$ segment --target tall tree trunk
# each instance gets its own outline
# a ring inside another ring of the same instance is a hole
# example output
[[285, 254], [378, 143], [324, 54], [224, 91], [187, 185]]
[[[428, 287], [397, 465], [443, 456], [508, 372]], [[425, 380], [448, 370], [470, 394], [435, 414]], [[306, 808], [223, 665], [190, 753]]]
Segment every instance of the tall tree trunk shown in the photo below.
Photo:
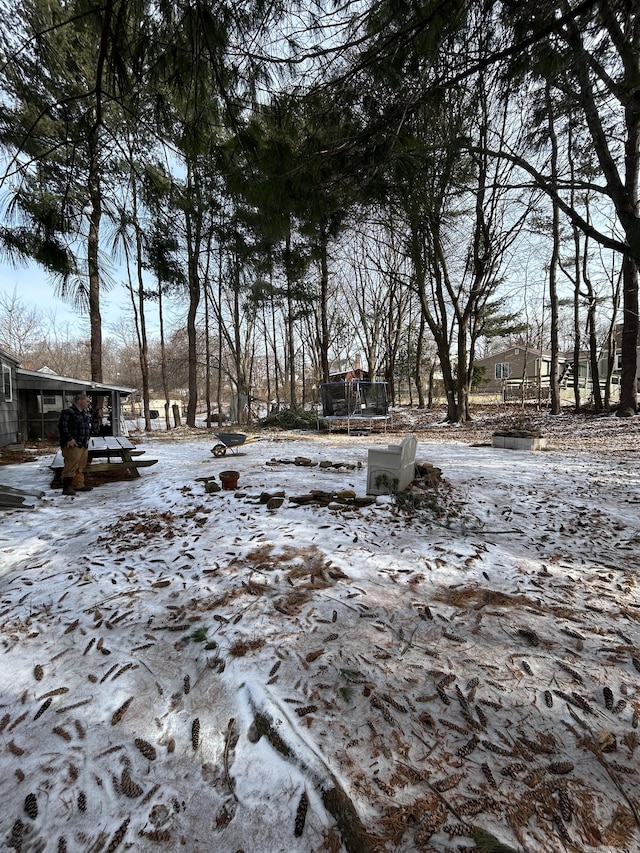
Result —
[[[138, 217], [138, 203], [135, 176], [133, 176], [132, 185], [132, 200], [136, 245], [137, 299], [137, 314], [139, 326], [139, 356], [142, 385], [142, 397], [144, 405], [145, 421], [145, 428], [147, 432], [151, 430], [148, 349], [148, 342], [147, 338], [143, 273], [143, 253], [141, 232]], [[169, 422], [166, 429], [170, 428]]]
[[[585, 286], [585, 294], [588, 302], [586, 330], [588, 342], [589, 362], [594, 410], [599, 413], [603, 411], [603, 404], [600, 383], [600, 374], [598, 360], [598, 348], [596, 322], [596, 316], [597, 302], [588, 269], [588, 238], [585, 238], [585, 247], [582, 256], [582, 280]], [[576, 233], [576, 254], [579, 255], [579, 240]], [[580, 396], [576, 396], [576, 412], [579, 408]], [[578, 369], [574, 367], [576, 383], [578, 383]], [[578, 287], [578, 297], [581, 289]]]
[[[586, 278], [588, 263], [588, 239], [585, 239], [584, 251], [581, 251], [580, 231], [574, 222], [572, 229], [574, 248], [574, 282], [573, 305], [573, 336], [574, 340], [573, 353], [573, 383], [575, 412], [579, 412], [581, 407], [580, 377], [579, 373], [582, 338], [580, 315], [580, 310], [582, 298], [581, 285], [582, 274], [581, 265], [581, 256]], [[574, 142], [574, 128], [571, 122], [568, 128], [567, 148], [571, 178], [571, 189], [570, 194], [572, 208], [576, 203], [576, 173], [573, 152], [575, 147]], [[593, 397], [595, 403], [595, 389], [592, 381]], [[585, 378], [585, 391], [587, 386], [586, 377]]]
[[589, 280], [589, 302], [587, 318], [587, 331], [589, 351], [589, 360], [592, 388], [594, 408], [598, 413], [603, 411], [603, 404], [600, 383], [600, 377], [598, 359], [598, 345], [596, 333], [596, 302], [591, 283]]
[[294, 310], [294, 302], [293, 291], [294, 287], [293, 274], [291, 259], [291, 237], [290, 232], [287, 232], [285, 244], [285, 258], [286, 280], [287, 291], [286, 295], [287, 305], [287, 315], [286, 319], [287, 331], [287, 336], [286, 347], [288, 355], [289, 389], [290, 407], [295, 408], [297, 404], [295, 373]]
[[205, 330], [205, 390], [206, 412], [206, 427], [210, 429], [211, 425], [212, 408], [211, 403], [211, 356], [210, 333], [209, 286], [208, 279], [205, 281], [204, 296]]
[[[575, 21], [568, 22], [565, 37], [571, 50], [572, 72], [578, 81], [580, 102], [610, 197], [625, 235], [628, 249], [623, 258], [623, 315], [622, 370], [618, 416], [631, 416], [637, 412], [637, 352], [640, 324], [638, 313], [638, 269], [640, 265], [640, 225], [638, 183], [640, 168], [640, 114], [637, 103], [637, 51], [632, 43], [625, 42], [615, 17], [613, 4], [603, 3], [597, 5], [604, 26], [613, 44], [624, 52], [620, 78], [609, 91], [624, 103], [624, 123], [626, 134], [624, 141], [624, 181], [620, 177], [618, 160], [608, 145], [610, 136], [604, 125], [599, 105], [603, 92], [592, 85], [593, 61], [581, 30]], [[600, 82], [606, 79], [600, 75]]]
[[[142, 356], [143, 348], [143, 341], [141, 331], [139, 312], [138, 295], [133, 284], [131, 268], [132, 264], [128, 248], [125, 240], [124, 253], [125, 251], [127, 274], [127, 287], [131, 301], [134, 320], [134, 324], [138, 350], [138, 361], [141, 372], [143, 360]], [[141, 398], [141, 414], [145, 419], [145, 430], [151, 430], [149, 411], [149, 405], [148, 384], [147, 386], [147, 395], [144, 394], [144, 386]], [[139, 265], [139, 259], [135, 262]]]
[[88, 182], [90, 205], [89, 226], [87, 248], [87, 256], [89, 288], [90, 354], [91, 378], [93, 382], [103, 382], [102, 361], [102, 327], [100, 305], [99, 239], [102, 204], [99, 167], [97, 150], [98, 132], [97, 127], [89, 139], [89, 177]]
[[551, 312], [551, 361], [549, 381], [549, 389], [551, 393], [551, 415], [560, 415], [560, 387], [558, 371], [558, 291], [557, 284], [559, 243], [560, 237], [559, 231], [560, 223], [558, 208], [554, 201], [553, 206], [553, 247], [549, 264], [549, 305]]
[[[550, 373], [551, 413], [555, 415], [560, 413], [560, 398], [558, 364], [558, 312], [557, 273], [560, 255], [560, 225], [559, 208], [554, 194], [552, 201], [552, 253], [549, 266], [549, 300], [551, 316], [551, 358]], [[551, 161], [552, 183], [555, 191], [557, 188], [557, 167], [558, 149], [555, 129], [553, 105], [550, 92], [550, 86], [546, 85], [546, 93], [549, 135], [551, 145]]]
[[[168, 371], [166, 349], [164, 326], [163, 300], [162, 289], [162, 283], [158, 280], [158, 308], [159, 330], [160, 343], [161, 367], [162, 387], [165, 400], [169, 400]], [[168, 417], [168, 412], [165, 410], [165, 416]]]
[[[573, 333], [574, 341], [572, 366], [573, 372], [574, 404], [576, 413], [580, 411], [581, 405], [581, 398], [579, 370], [580, 362], [581, 342], [580, 306], [581, 298], [580, 237], [578, 229], [573, 227], [574, 247], [574, 284], [573, 307]], [[584, 256], [586, 264], [587, 245], [585, 244]], [[594, 403], [595, 401], [595, 388], [594, 390]]]
[[267, 409], [267, 415], [270, 414], [271, 402], [272, 397], [271, 390], [271, 386], [269, 344], [267, 326], [266, 299], [263, 298], [262, 305], [263, 342], [265, 357], [265, 361]]
[[328, 304], [328, 286], [329, 278], [327, 258], [327, 237], [325, 220], [320, 224], [320, 263], [321, 267], [320, 286], [320, 303], [319, 307], [320, 317], [318, 340], [318, 350], [320, 361], [321, 373], [323, 382], [329, 382], [329, 364], [328, 353], [329, 345], [328, 316], [327, 310]]
[[277, 409], [279, 410], [281, 401], [280, 396], [280, 389], [282, 374], [282, 368], [279, 362], [278, 354], [277, 339], [276, 317], [275, 306], [272, 298], [271, 305], [271, 313], [273, 344], [274, 368], [274, 389]]
[[617, 414], [622, 417], [632, 416], [637, 410], [637, 350], [639, 337], [638, 310], [638, 268], [632, 259], [625, 255], [623, 259], [623, 319], [621, 388], [619, 408]]
[[427, 403], [428, 409], [432, 409], [434, 404], [434, 379], [437, 362], [434, 358], [431, 364], [429, 371], [428, 388], [428, 401]]
[[189, 271], [188, 275], [189, 281], [189, 303], [187, 317], [188, 355], [188, 390], [187, 425], [194, 428], [197, 410], [198, 398], [197, 369], [198, 363], [197, 330], [197, 314], [200, 298], [199, 278], [197, 268], [197, 256], [191, 255], [188, 263]]
[[425, 327], [425, 319], [423, 313], [420, 311], [420, 317], [418, 334], [416, 344], [416, 354], [414, 380], [418, 397], [418, 409], [425, 409], [425, 403], [424, 382], [422, 368], [423, 351]]
[[222, 378], [223, 374], [222, 370], [223, 358], [223, 338], [221, 326], [222, 294], [222, 248], [220, 245], [218, 268], [218, 286], [217, 290], [218, 300], [219, 333], [218, 336], [218, 353], [217, 404], [219, 419], [218, 424], [221, 428], [223, 419], [222, 410]]
[[631, 250], [630, 256], [626, 255], [623, 260], [623, 321], [621, 389], [620, 404], [618, 411], [618, 416], [628, 416], [638, 412], [638, 348], [640, 341], [640, 329], [638, 285], [638, 271], [640, 267], [640, 202], [638, 185], [640, 172], [640, 112], [636, 103], [628, 105], [626, 109], [627, 137], [625, 143], [625, 190], [635, 216], [630, 221], [631, 235], [627, 229], [627, 236]]
[[240, 261], [236, 252], [234, 263], [233, 312], [233, 343], [237, 400], [238, 422], [243, 423], [247, 416], [246, 407], [240, 404], [245, 396], [248, 404], [250, 391], [242, 342], [241, 331], [240, 281]]
[[470, 421], [469, 402], [469, 384], [467, 366], [468, 362], [467, 343], [467, 337], [468, 331], [466, 322], [459, 323], [457, 333], [457, 374], [456, 378], [457, 390], [457, 416], [456, 420], [460, 423]]
[[206, 427], [211, 428], [212, 407], [211, 392], [211, 365], [212, 361], [211, 344], [211, 329], [210, 327], [212, 314], [210, 307], [212, 296], [212, 289], [210, 284], [211, 254], [211, 242], [212, 238], [210, 234], [207, 246], [207, 258], [203, 293], [204, 299], [205, 325], [205, 390], [206, 412]]
[[617, 325], [616, 321], [618, 313], [623, 275], [623, 270], [621, 269], [619, 274], [616, 278], [616, 282], [612, 289], [612, 315], [608, 330], [606, 343], [607, 363], [604, 403], [605, 409], [609, 410], [611, 401], [611, 381], [615, 364], [616, 355], [615, 351], [616, 343], [616, 329]]
[[90, 357], [92, 382], [103, 382], [102, 359], [102, 327], [100, 307], [100, 285], [99, 242], [102, 202], [100, 175], [99, 152], [100, 131], [103, 123], [103, 111], [102, 96], [104, 68], [109, 48], [109, 37], [113, 12], [114, 0], [106, 0], [102, 23], [101, 36], [96, 67], [95, 100], [95, 120], [88, 134], [89, 165], [88, 172], [88, 188], [90, 209], [87, 254], [89, 285], [89, 312], [91, 339], [91, 348]]
[[197, 179], [194, 179], [193, 169], [189, 166], [187, 182], [189, 197], [196, 201], [192, 209], [185, 212], [186, 222], [188, 262], [188, 287], [189, 301], [187, 317], [188, 357], [188, 390], [187, 425], [194, 428], [198, 401], [198, 372], [197, 315], [201, 294], [199, 270], [199, 257], [201, 246], [201, 201]]

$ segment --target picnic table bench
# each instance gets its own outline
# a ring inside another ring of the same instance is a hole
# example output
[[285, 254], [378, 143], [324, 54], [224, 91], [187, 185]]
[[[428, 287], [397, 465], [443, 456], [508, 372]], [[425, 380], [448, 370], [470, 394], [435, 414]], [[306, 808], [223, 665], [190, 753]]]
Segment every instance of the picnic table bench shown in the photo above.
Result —
[[[122, 436], [95, 436], [90, 439], [88, 451], [89, 461], [86, 472], [88, 474], [110, 473], [128, 471], [132, 477], [140, 477], [139, 468], [151, 466], [157, 463], [158, 459], [145, 459], [137, 458], [143, 455], [145, 451], [136, 449], [135, 445], [127, 438]], [[56, 454], [50, 466], [55, 474], [55, 480], [59, 479], [64, 465], [64, 460], [61, 449]]]

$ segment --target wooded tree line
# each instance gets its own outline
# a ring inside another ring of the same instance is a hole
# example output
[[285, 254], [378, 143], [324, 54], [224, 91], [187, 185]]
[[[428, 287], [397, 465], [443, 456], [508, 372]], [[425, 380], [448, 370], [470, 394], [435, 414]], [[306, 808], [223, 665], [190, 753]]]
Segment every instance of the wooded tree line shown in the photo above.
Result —
[[[531, 330], [528, 277], [543, 277], [549, 321], [542, 343], [552, 351], [551, 407], [559, 411], [558, 363], [563, 293], [570, 288], [574, 352], [588, 348], [596, 378], [598, 353], [620, 311], [623, 323], [620, 415], [637, 412], [638, 272], [640, 253], [638, 174], [640, 127], [640, 11], [631, 0], [542, 1], [534, 5], [473, 0], [427, 0], [410, 4], [373, 0], [323, 8], [321, 4], [217, 0], [106, 0], [99, 6], [83, 0], [31, 0], [8, 5], [2, 15], [0, 74], [0, 142], [4, 155], [1, 244], [9, 258], [35, 260], [50, 272], [60, 293], [88, 311], [91, 379], [105, 381], [101, 296], [120, 274], [129, 289], [142, 396], [148, 406], [152, 375], [168, 399], [172, 352], [184, 348], [189, 425], [204, 395], [210, 406], [226, 383], [239, 395], [249, 395], [260, 370], [269, 396], [300, 405], [300, 374], [327, 382], [331, 360], [359, 352], [371, 371], [392, 383], [410, 375], [418, 404], [425, 405], [435, 369], [442, 375], [449, 421], [468, 419], [474, 358], [486, 342]], [[166, 325], [166, 301], [184, 305], [180, 332]], [[158, 321], [158, 339], [149, 340], [149, 317]], [[605, 405], [595, 381], [594, 404]]]

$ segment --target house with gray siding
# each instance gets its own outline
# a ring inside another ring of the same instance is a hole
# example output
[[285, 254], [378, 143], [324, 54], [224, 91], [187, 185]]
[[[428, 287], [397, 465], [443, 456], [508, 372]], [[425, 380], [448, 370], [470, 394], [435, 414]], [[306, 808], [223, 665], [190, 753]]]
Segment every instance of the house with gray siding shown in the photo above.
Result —
[[83, 392], [91, 398], [92, 434], [113, 435], [122, 435], [125, 431], [122, 413], [122, 400], [130, 395], [134, 389], [61, 376], [45, 370], [36, 371], [18, 367], [16, 371], [19, 399], [19, 432], [21, 442], [58, 442], [58, 420], [61, 410], [71, 404], [76, 393]]
[[0, 446], [6, 446], [19, 442], [19, 409], [17, 385], [17, 371], [19, 363], [17, 356], [5, 348], [0, 347], [0, 366], [2, 378], [2, 387], [0, 397]]
[[61, 410], [71, 404], [75, 394], [82, 392], [91, 397], [92, 433], [117, 436], [126, 433], [122, 411], [122, 401], [130, 395], [134, 389], [58, 375], [47, 369], [36, 371], [20, 367], [19, 358], [4, 347], [0, 347], [0, 367], [2, 378], [2, 388], [0, 394], [0, 447], [28, 442], [58, 443], [58, 420]]
[[[614, 334], [613, 351], [612, 355], [613, 357], [611, 383], [613, 391], [618, 391], [621, 382], [622, 370], [622, 340], [623, 326], [621, 323], [616, 325]], [[606, 354], [603, 354], [599, 363], [599, 371], [601, 377], [605, 377], [609, 366]], [[640, 392], [640, 335], [636, 352], [637, 374], [637, 387]]]
[[[551, 350], [542, 350], [523, 344], [514, 344], [506, 349], [474, 361], [475, 378], [474, 393], [482, 393], [493, 396], [499, 396], [506, 401], [513, 399], [546, 399], [550, 392], [551, 362]], [[559, 380], [561, 388], [574, 388], [573, 351], [559, 354], [558, 360]], [[589, 389], [591, 381], [588, 354], [580, 352], [578, 382], [580, 388]]]

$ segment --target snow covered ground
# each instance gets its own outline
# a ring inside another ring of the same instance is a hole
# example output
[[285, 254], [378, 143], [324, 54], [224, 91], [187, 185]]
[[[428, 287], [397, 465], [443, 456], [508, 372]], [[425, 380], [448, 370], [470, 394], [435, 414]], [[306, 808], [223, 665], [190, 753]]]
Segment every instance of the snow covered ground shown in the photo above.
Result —
[[[367, 507], [335, 501], [300, 505], [290, 499], [312, 491], [366, 493], [367, 447], [400, 440], [400, 435], [349, 436], [269, 433], [234, 456], [212, 457], [213, 436], [188, 431], [139, 437], [147, 456], [160, 460], [134, 481], [106, 483], [71, 499], [50, 488], [49, 456], [0, 468], [0, 484], [44, 491], [34, 508], [0, 513], [0, 757], [0, 848], [25, 851], [183, 850], [187, 853], [304, 853], [354, 851], [640, 851], [640, 778], [638, 760], [640, 705], [639, 419], [569, 422], [544, 453], [495, 450], [464, 429], [419, 429], [418, 457], [441, 469], [439, 487], [418, 491], [408, 505], [383, 496]], [[240, 472], [238, 491], [207, 492], [205, 479], [232, 467]], [[268, 510], [265, 493], [285, 492], [281, 507]]]

